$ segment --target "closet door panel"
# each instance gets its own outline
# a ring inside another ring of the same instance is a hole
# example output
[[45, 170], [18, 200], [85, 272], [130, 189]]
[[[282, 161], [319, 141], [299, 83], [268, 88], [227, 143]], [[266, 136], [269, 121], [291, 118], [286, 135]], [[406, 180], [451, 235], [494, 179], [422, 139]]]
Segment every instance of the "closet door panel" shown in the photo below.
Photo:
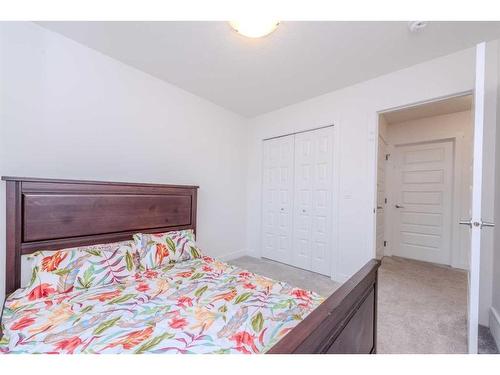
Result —
[[320, 273], [330, 275], [330, 262], [332, 249], [331, 245], [332, 213], [332, 198], [333, 178], [332, 174], [333, 156], [333, 128], [327, 128], [314, 131], [315, 139], [314, 178], [312, 192], [312, 220], [311, 245], [312, 249], [311, 254], [311, 270]]
[[263, 194], [263, 219], [262, 223], [263, 229], [263, 239], [262, 237], [263, 254], [274, 254], [274, 252], [277, 247], [277, 237], [275, 229], [275, 222], [277, 221], [276, 214], [274, 207], [275, 191], [273, 181], [273, 177], [274, 171], [269, 159], [270, 155], [270, 149], [265, 144], [264, 151], [264, 174], [263, 187], [264, 185]]
[[266, 141], [264, 141], [263, 180], [263, 256], [280, 262], [291, 263], [292, 223], [293, 191], [293, 169], [294, 147], [293, 137], [289, 136]]
[[332, 198], [333, 128], [326, 128], [295, 135], [295, 192], [293, 244], [293, 265], [322, 274], [329, 275], [331, 254]]
[[311, 131], [295, 135], [295, 173], [294, 196], [294, 219], [293, 242], [293, 265], [306, 269], [311, 269], [311, 244], [312, 222], [313, 192], [314, 166], [314, 136]]

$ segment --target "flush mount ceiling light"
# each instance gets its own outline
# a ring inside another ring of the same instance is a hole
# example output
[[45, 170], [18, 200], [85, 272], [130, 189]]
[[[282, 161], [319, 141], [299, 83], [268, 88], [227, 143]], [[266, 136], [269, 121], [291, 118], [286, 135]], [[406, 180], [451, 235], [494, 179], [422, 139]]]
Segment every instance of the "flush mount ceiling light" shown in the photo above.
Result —
[[240, 34], [250, 38], [257, 38], [265, 36], [269, 34], [275, 30], [279, 26], [279, 21], [271, 20], [243, 20], [239, 21], [230, 21], [229, 23], [233, 29], [237, 31]]
[[408, 27], [410, 31], [414, 33], [418, 32], [422, 30], [427, 26], [427, 22], [423, 21], [411, 21], [408, 23]]

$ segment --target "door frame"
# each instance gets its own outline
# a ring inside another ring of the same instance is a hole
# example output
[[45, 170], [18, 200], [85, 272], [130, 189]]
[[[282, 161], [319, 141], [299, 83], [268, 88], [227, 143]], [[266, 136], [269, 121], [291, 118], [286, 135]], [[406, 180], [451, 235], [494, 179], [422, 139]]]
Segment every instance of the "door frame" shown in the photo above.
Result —
[[[463, 156], [463, 151], [461, 147], [463, 143], [464, 134], [458, 131], [455, 136], [443, 138], [423, 137], [416, 139], [415, 142], [391, 145], [391, 150], [394, 150], [398, 147], [422, 145], [435, 143], [452, 142], [452, 180], [451, 187], [452, 191], [451, 208], [449, 234], [450, 232], [450, 249], [449, 264], [445, 264], [455, 268], [462, 268], [460, 267], [455, 267], [454, 264], [459, 264], [460, 259], [456, 249], [461, 250], [460, 227], [458, 223], [462, 217], [461, 213], [463, 207], [460, 199], [462, 176], [461, 164]], [[395, 221], [397, 217], [395, 209], [394, 211], [396, 178], [395, 169], [392, 160], [388, 181], [390, 185], [387, 189], [389, 198], [387, 204], [391, 206], [387, 211], [387, 226], [391, 233], [384, 233], [393, 245], [395, 234], [391, 229], [396, 228]], [[394, 254], [391, 246], [391, 255]], [[458, 143], [460, 141], [460, 148]]]
[[[386, 137], [379, 132], [377, 136], [377, 150], [376, 173], [376, 183], [375, 192], [376, 196], [375, 201], [375, 244], [374, 242], [375, 250], [375, 258], [377, 258], [377, 225], [378, 203], [378, 172], [379, 168], [378, 163], [378, 156], [379, 147], [381, 140], [385, 143], [385, 151], [387, 156], [392, 152], [390, 146]], [[386, 194], [384, 205], [384, 210], [383, 214], [384, 226], [383, 230], [384, 242], [387, 237], [388, 239], [387, 234], [390, 229], [388, 226], [389, 219], [388, 212], [388, 208], [390, 200], [389, 198], [390, 192], [384, 189]], [[384, 179], [386, 186], [391, 177], [389, 170], [390, 162], [386, 158], [386, 164], [384, 167]], [[388, 252], [390, 244], [388, 241], [384, 246], [382, 258]]]
[[[372, 211], [375, 209], [370, 222], [370, 227], [371, 235], [368, 236], [368, 248], [370, 252], [370, 258], [376, 258], [376, 217], [377, 195], [377, 167], [378, 153], [379, 121], [379, 116], [385, 113], [397, 110], [415, 107], [425, 104], [474, 94], [474, 90], [467, 90], [443, 96], [440, 96], [415, 102], [408, 104], [383, 109], [376, 111], [372, 118], [373, 131], [369, 138], [373, 140], [371, 149], [373, 157], [372, 158], [373, 163], [372, 168], [373, 173], [371, 186], [373, 190], [371, 194], [371, 205]], [[458, 133], [453, 137], [448, 136], [444, 139], [455, 138], [457, 147], [458, 142], [463, 142], [463, 134]], [[386, 169], [386, 174], [389, 170], [390, 177], [386, 175], [386, 179], [392, 178], [392, 168], [390, 168], [391, 162], [389, 158], [389, 168]], [[389, 151], [392, 151], [392, 146], [388, 145]], [[452, 215], [454, 221], [456, 215], [452, 214]], [[458, 163], [456, 161], [455, 166], [455, 170]], [[389, 196], [388, 203], [392, 197]], [[389, 244], [389, 253], [390, 249], [391, 244]], [[464, 156], [460, 155], [461, 159]]]

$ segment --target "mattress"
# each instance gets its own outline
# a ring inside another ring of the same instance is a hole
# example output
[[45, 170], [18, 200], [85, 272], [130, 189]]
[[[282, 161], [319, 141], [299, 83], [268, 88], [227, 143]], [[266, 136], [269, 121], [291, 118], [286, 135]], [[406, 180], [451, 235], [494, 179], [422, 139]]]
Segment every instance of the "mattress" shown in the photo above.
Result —
[[14, 293], [6, 300], [2, 318], [2, 328], [4, 335], [0, 341], [0, 353], [183, 353], [264, 353], [272, 347], [324, 300], [318, 294], [291, 286], [287, 283], [273, 280], [207, 257], [171, 264], [160, 270], [150, 270], [137, 274], [123, 283], [91, 288], [34, 300], [22, 295], [21, 290]]

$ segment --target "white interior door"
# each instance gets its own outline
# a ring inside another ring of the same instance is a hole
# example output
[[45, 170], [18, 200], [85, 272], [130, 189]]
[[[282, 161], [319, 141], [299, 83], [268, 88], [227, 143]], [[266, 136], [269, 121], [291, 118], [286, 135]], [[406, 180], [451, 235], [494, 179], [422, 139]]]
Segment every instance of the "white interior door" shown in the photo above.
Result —
[[453, 141], [442, 141], [396, 147], [394, 156], [395, 180], [395, 206], [393, 207], [394, 229], [392, 250], [394, 255], [424, 261], [449, 265], [451, 261], [451, 229], [452, 207], [453, 157]]
[[295, 170], [294, 174], [295, 178], [294, 191], [294, 217], [293, 224], [294, 228], [293, 235], [293, 265], [305, 269], [310, 270], [312, 266], [311, 260], [312, 248], [312, 225], [313, 203], [314, 177], [315, 151], [315, 136], [310, 132], [306, 132], [295, 136]]
[[376, 258], [381, 259], [384, 255], [385, 227], [385, 209], [387, 196], [386, 189], [386, 164], [387, 144], [383, 137], [379, 135], [377, 166], [377, 196], [376, 219]]
[[460, 223], [468, 225], [471, 229], [471, 245], [470, 250], [469, 273], [468, 324], [468, 347], [469, 353], [477, 353], [478, 344], [479, 307], [480, 273], [481, 235], [481, 229], [483, 225], [481, 209], [482, 203], [483, 139], [485, 94], [485, 82], [486, 66], [485, 51], [486, 47], [485, 43], [477, 44], [476, 51], [476, 67], [474, 99], [474, 128], [473, 161], [472, 195], [471, 218]]
[[322, 274], [330, 275], [331, 243], [332, 201], [333, 127], [295, 134], [295, 158], [294, 217], [293, 246], [293, 265]]
[[292, 259], [292, 229], [294, 163], [294, 136], [286, 136], [278, 138], [264, 141], [263, 164], [263, 252], [264, 257], [281, 262], [290, 264]]

